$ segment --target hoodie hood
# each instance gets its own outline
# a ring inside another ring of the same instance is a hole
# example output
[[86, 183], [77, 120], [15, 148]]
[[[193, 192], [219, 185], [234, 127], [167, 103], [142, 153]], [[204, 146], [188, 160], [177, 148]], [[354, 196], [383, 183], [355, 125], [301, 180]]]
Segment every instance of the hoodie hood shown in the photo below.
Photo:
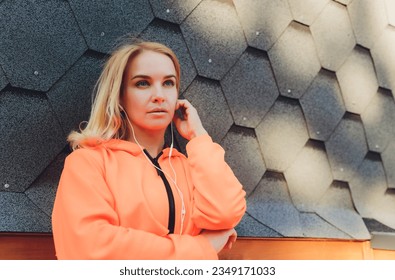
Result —
[[[107, 150], [116, 151], [123, 151], [131, 154], [134, 156], [138, 156], [143, 153], [139, 146], [135, 143], [128, 141], [119, 139], [115, 139], [105, 140], [92, 138], [85, 141], [83, 147], [93, 149], [99, 148], [103, 148]], [[173, 148], [171, 157], [179, 157], [177, 156], [185, 157], [185, 155], [181, 153], [175, 148]], [[163, 150], [162, 158], [168, 158], [170, 151], [170, 147], [166, 147]], [[143, 145], [142, 147], [143, 151], [145, 148]]]

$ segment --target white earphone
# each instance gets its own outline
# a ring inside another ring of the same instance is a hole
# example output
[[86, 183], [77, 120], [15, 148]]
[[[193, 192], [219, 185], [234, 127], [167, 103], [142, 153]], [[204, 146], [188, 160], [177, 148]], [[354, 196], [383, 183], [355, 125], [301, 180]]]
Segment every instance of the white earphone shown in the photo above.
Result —
[[180, 198], [182, 206], [181, 209], [181, 216], [180, 235], [182, 235], [185, 217], [186, 213], [186, 209], [184, 201], [184, 197], [182, 192], [178, 186], [177, 183], [177, 176], [175, 171], [171, 163], [171, 159], [173, 148], [174, 139], [173, 132], [173, 125], [171, 121], [171, 142], [169, 154], [168, 156], [169, 160], [169, 164], [172, 171], [174, 175], [174, 179], [166, 172], [160, 168], [154, 165], [148, 157], [144, 152], [142, 147], [136, 138], [133, 126], [130, 121], [127, 113], [121, 105], [119, 103], [119, 108], [124, 112], [129, 125], [131, 128], [133, 137], [136, 143], [139, 147], [142, 153], [145, 157], [149, 163], [151, 165], [156, 169], [162, 172], [173, 182], [176, 188]]

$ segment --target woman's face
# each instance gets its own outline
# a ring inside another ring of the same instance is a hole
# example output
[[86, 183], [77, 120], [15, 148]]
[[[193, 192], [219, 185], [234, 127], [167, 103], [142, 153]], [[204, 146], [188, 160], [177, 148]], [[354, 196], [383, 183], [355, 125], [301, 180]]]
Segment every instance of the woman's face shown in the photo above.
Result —
[[121, 97], [121, 104], [124, 108], [134, 129], [138, 131], [152, 132], [165, 130], [171, 121], [173, 117], [178, 96], [176, 76], [176, 71], [172, 60], [164, 54], [152, 51], [144, 51], [129, 61], [125, 69], [123, 80], [123, 91]]

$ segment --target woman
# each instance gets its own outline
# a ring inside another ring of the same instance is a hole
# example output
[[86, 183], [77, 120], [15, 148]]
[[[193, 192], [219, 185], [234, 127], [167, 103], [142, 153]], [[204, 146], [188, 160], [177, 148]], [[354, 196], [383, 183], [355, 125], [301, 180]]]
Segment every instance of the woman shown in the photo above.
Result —
[[[177, 100], [180, 83], [180, 66], [175, 54], [161, 43], [142, 42], [134, 44], [126, 44], [117, 49], [108, 60], [97, 84], [95, 99], [87, 126], [79, 132], [72, 132], [68, 139], [74, 151], [66, 159], [55, 201], [52, 218], [55, 247], [58, 259], [218, 259], [217, 254], [224, 248], [230, 248], [236, 239], [235, 227], [242, 217], [246, 209], [245, 194], [241, 185], [225, 162], [223, 149], [212, 141], [204, 128], [194, 107], [187, 100]], [[164, 142], [165, 130], [173, 121], [180, 135], [189, 141], [186, 147], [188, 158], [173, 148], [173, 140], [168, 148]], [[182, 114], [174, 114], [177, 109]]]

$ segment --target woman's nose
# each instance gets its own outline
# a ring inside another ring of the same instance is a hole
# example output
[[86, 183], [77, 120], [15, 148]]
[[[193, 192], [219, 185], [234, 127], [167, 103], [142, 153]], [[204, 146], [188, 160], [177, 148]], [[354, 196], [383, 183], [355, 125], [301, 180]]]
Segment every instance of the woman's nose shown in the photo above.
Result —
[[160, 103], [164, 101], [165, 99], [165, 97], [163, 89], [161, 86], [156, 86], [154, 87], [153, 88], [152, 98], [155, 103], [156, 102]]

